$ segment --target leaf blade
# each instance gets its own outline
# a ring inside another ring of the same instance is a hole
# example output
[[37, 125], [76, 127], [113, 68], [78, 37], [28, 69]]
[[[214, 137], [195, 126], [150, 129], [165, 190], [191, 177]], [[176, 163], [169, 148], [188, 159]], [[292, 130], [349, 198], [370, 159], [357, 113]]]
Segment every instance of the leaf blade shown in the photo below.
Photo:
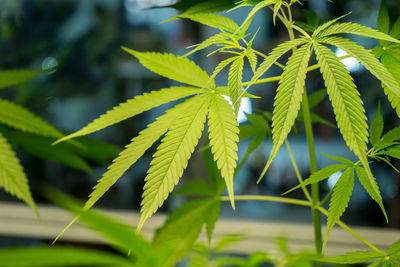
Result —
[[238, 114], [239, 109], [241, 101], [242, 83], [244, 60], [242, 56], [239, 56], [232, 64], [229, 71], [228, 84], [229, 91], [230, 97], [231, 100], [236, 114]]

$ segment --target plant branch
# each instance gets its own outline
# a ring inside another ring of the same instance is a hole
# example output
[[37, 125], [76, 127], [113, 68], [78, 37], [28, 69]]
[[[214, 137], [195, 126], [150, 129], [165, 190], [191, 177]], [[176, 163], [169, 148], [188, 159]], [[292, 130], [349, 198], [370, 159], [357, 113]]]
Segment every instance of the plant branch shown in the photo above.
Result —
[[[250, 195], [235, 195], [234, 199], [237, 200], [252, 200], [265, 201], [283, 203], [304, 206], [311, 206], [311, 205], [308, 201], [296, 199], [281, 197], [270, 196]], [[221, 196], [220, 199], [222, 201], [230, 201], [229, 196]]]

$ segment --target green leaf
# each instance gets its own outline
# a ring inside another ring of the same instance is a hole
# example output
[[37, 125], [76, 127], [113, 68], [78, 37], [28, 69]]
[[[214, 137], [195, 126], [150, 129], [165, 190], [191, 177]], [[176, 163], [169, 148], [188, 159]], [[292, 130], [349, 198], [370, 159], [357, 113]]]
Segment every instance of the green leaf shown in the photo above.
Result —
[[348, 165], [340, 164], [334, 164], [336, 165], [331, 165], [319, 170], [315, 172], [301, 184], [300, 184], [293, 188], [287, 191], [282, 195], [284, 195], [288, 193], [301, 187], [316, 183], [321, 181], [340, 171], [341, 171], [349, 167]]
[[[196, 86], [201, 88], [209, 82], [209, 75], [193, 62], [188, 59], [184, 57], [175, 56], [175, 55], [166, 53], [146, 52], [140, 52], [124, 47], [122, 49], [129, 53], [138, 58], [138, 59], [143, 66], [156, 73], [167, 78], [181, 82], [187, 84]], [[213, 80], [212, 82], [208, 84], [211, 88], [215, 88], [215, 84]]]
[[394, 23], [390, 32], [390, 35], [395, 38], [399, 39], [400, 37], [400, 18], [397, 18], [396, 22]]
[[22, 200], [28, 204], [35, 212], [39, 218], [38, 210], [32, 197], [29, 187], [27, 178], [19, 161], [11, 147], [0, 132], [0, 187], [10, 194]]
[[211, 243], [212, 238], [215, 225], [219, 217], [220, 213], [221, 205], [221, 201], [219, 200], [214, 200], [214, 201], [209, 208], [207, 213], [206, 214], [205, 219], [206, 227], [206, 231], [209, 244]]
[[389, 255], [396, 254], [394, 253], [400, 252], [400, 240], [397, 241], [389, 246], [390, 247], [386, 250], [386, 254]]
[[379, 101], [377, 109], [376, 114], [372, 122], [369, 131], [371, 145], [376, 146], [379, 142], [382, 135], [384, 125], [383, 118], [381, 112], [381, 106]]
[[365, 112], [362, 101], [351, 76], [348, 71], [331, 50], [322, 45], [316, 43], [314, 47], [320, 67], [320, 70], [324, 78], [330, 100], [331, 100], [339, 129], [348, 147], [362, 160], [366, 157], [368, 134]]
[[[218, 93], [222, 95], [229, 96], [229, 88], [225, 86], [226, 87], [218, 87], [214, 90]], [[242, 97], [253, 98], [262, 98], [260, 97], [255, 95], [242, 91]]]
[[[377, 27], [379, 31], [387, 34], [389, 33], [390, 21], [389, 15], [387, 7], [386, 0], [381, 0], [381, 4], [380, 9], [378, 15], [378, 23]], [[383, 46], [387, 45], [387, 42], [384, 42], [380, 41], [380, 44]]]
[[145, 152], [149, 148], [166, 132], [172, 124], [183, 112], [194, 104], [195, 98], [192, 98], [167, 111], [164, 115], [158, 117], [156, 121], [148, 125], [147, 128], [140, 132], [138, 136], [134, 137], [126, 147], [118, 156], [109, 167], [107, 171], [98, 182], [94, 188], [94, 191], [90, 194], [89, 199], [86, 203], [84, 209], [90, 209], [118, 180]]
[[349, 264], [356, 263], [361, 263], [382, 258], [384, 255], [376, 251], [359, 251], [355, 252], [351, 252], [344, 255], [337, 256], [333, 257], [327, 257], [319, 259], [317, 260], [319, 261], [331, 263]]
[[228, 234], [230, 235], [225, 235], [220, 238], [217, 242], [214, 249], [215, 251], [220, 252], [232, 245], [240, 242], [244, 240], [244, 235], [240, 234]]
[[387, 34], [368, 27], [355, 23], [349, 22], [345, 22], [347, 23], [337, 23], [326, 29], [318, 35], [318, 38], [320, 38], [332, 35], [345, 33], [349, 34], [353, 34], [366, 37], [387, 41], [389, 42], [400, 43], [400, 41], [394, 38]]
[[216, 28], [222, 31], [235, 32], [239, 27], [233, 20], [227, 17], [223, 16], [213, 13], [203, 13], [187, 14], [183, 13], [183, 14], [176, 16], [179, 18], [186, 18], [199, 23], [212, 27]]
[[141, 211], [142, 215], [137, 228], [139, 232], [145, 221], [152, 216], [163, 203], [179, 180], [182, 175], [184, 170], [187, 166], [188, 160], [193, 152], [202, 133], [210, 102], [210, 95], [200, 95], [193, 98], [193, 104], [185, 109], [174, 122], [171, 126], [169, 131], [163, 139], [153, 156], [150, 169], [148, 171], [146, 176]]
[[397, 127], [392, 129], [382, 136], [381, 144], [387, 144], [391, 143], [396, 140], [399, 140], [400, 138], [400, 127]]
[[327, 157], [339, 162], [346, 164], [350, 166], [353, 166], [354, 164], [351, 160], [338, 156], [337, 156], [326, 154], [322, 152], [320, 153]]
[[43, 71], [41, 70], [30, 70], [17, 69], [13, 70], [0, 70], [0, 88], [2, 88], [19, 84], [31, 79], [32, 78], [39, 74], [43, 73]]
[[260, 181], [275, 157], [280, 147], [284, 142], [292, 128], [299, 111], [304, 91], [308, 62], [311, 55], [311, 43], [308, 43], [295, 51], [288, 61], [281, 78], [275, 99], [272, 121], [272, 130], [273, 148], [267, 163], [258, 181]]
[[250, 154], [253, 152], [262, 144], [266, 137], [267, 132], [265, 131], [263, 132], [257, 133], [251, 140], [246, 152], [242, 159], [238, 165], [238, 169], [244, 164]]
[[92, 174], [95, 173], [94, 172], [88, 163], [69, 149], [70, 146], [65, 144], [58, 146], [51, 146], [54, 140], [45, 137], [27, 134], [19, 132], [14, 132], [13, 137], [17, 143], [19, 145], [26, 151], [31, 154], [41, 158], [62, 164], [66, 166]]
[[[364, 66], [376, 77], [381, 81], [384, 86], [388, 88], [389, 92], [394, 95], [398, 98], [400, 98], [400, 86], [399, 84], [390, 72], [386, 69], [384, 65], [369, 52], [362, 47], [353, 42], [343, 38], [332, 37], [328, 37], [320, 40], [322, 42], [330, 44], [338, 47], [347, 52], [349, 55], [354, 57]], [[390, 96], [389, 99], [391, 101]]]
[[210, 186], [204, 179], [198, 178], [185, 183], [174, 191], [174, 194], [179, 194], [191, 196], [214, 196], [215, 194]]
[[241, 32], [242, 31], [246, 31], [250, 24], [256, 13], [263, 8], [272, 4], [276, 2], [276, 0], [263, 0], [255, 5], [254, 7], [247, 16], [240, 27]]
[[212, 45], [225, 42], [225, 40], [230, 38], [231, 35], [225, 32], [221, 32], [221, 33], [216, 34], [208, 38], [202, 42], [196, 45], [193, 46], [191, 46], [195, 48], [183, 56], [185, 56], [186, 57], [196, 52], [204, 49]]
[[264, 60], [259, 66], [256, 72], [253, 76], [251, 80], [249, 85], [247, 86], [245, 91], [255, 82], [266, 72], [267, 72], [272, 65], [282, 56], [287, 52], [292, 49], [306, 42], [307, 42], [307, 40], [299, 38], [293, 40], [287, 41], [279, 45], [271, 51], [271, 52]]
[[189, 96], [201, 93], [205, 91], [194, 87], [172, 87], [168, 88], [165, 88], [158, 91], [154, 91], [137, 96], [113, 108], [78, 131], [62, 138], [55, 143], [57, 143], [76, 137], [86, 135], [107, 127], [119, 122], [166, 103], [180, 99]]
[[[76, 142], [82, 146], [82, 148], [75, 145], [68, 145], [68, 149], [85, 158], [98, 164], [105, 165], [110, 163], [113, 158], [117, 157], [122, 150], [122, 148], [118, 146], [101, 141], [91, 138], [84, 137], [76, 138]], [[59, 146], [63, 146], [60, 143]]]
[[348, 168], [341, 176], [333, 189], [333, 193], [331, 199], [329, 207], [329, 214], [327, 220], [327, 225], [326, 236], [324, 241], [324, 245], [326, 244], [330, 231], [340, 218], [346, 209], [350, 200], [352, 193], [354, 185], [354, 168]]
[[397, 146], [392, 146], [383, 151], [380, 154], [386, 155], [397, 159], [400, 159], [400, 145], [395, 145]]
[[173, 5], [169, 6], [180, 10], [186, 10], [185, 13], [186, 14], [204, 13], [209, 12], [217, 12], [226, 10], [231, 8], [235, 6], [235, 4], [236, 0], [221, 0], [217, 1], [211, 0], [207, 1], [201, 0], [182, 0], [177, 3]]
[[0, 122], [8, 126], [22, 131], [49, 137], [59, 138], [64, 135], [52, 126], [23, 107], [16, 104], [0, 98]]
[[255, 53], [253, 49], [249, 49], [251, 50], [247, 51], [246, 56], [248, 59], [248, 60], [254, 74], [256, 72], [257, 64], [257, 55]]
[[234, 198], [233, 181], [236, 164], [238, 147], [237, 146], [239, 129], [237, 120], [231, 105], [221, 95], [215, 95], [211, 103], [208, 119], [210, 146], [219, 170], [220, 170], [222, 178], [225, 180], [232, 206], [234, 209]]
[[[400, 83], [400, 60], [398, 60], [390, 50], [384, 50], [384, 52], [381, 59], [382, 63], [386, 68], [393, 76], [396, 80], [399, 85]], [[396, 111], [397, 114], [400, 118], [400, 97], [390, 90], [387, 86], [383, 85], [384, 91], [388, 98], [392, 106]]]
[[371, 180], [367, 173], [365, 169], [361, 167], [356, 167], [358, 168], [355, 168], [358, 178], [360, 182], [364, 188], [373, 200], [376, 201], [384, 213], [385, 217], [387, 213], [385, 213], [383, 204], [382, 199], [378, 185], [374, 176], [372, 180]]
[[366, 266], [369, 267], [377, 267], [381, 266], [381, 265], [383, 262], [383, 260], [379, 260], [381, 261], [377, 261], [372, 263]]
[[214, 160], [214, 157], [212, 153], [211, 148], [208, 144], [207, 147], [203, 152], [203, 158], [208, 177], [211, 183], [211, 186], [215, 195], [219, 195], [226, 189], [226, 185], [219, 169], [218, 168], [217, 164]]
[[282, 2], [278, 2], [274, 5], [273, 12], [273, 23], [275, 27], [276, 24], [276, 17], [282, 5]]
[[[223, 69], [234, 61], [238, 59], [238, 56], [233, 56], [235, 57], [230, 57], [220, 62], [214, 70], [213, 74], [212, 74], [211, 78], [215, 78]], [[229, 95], [229, 87], [225, 87], [227, 90], [227, 95]], [[221, 87], [217, 87], [217, 89], [219, 88]]]
[[326, 29], [328, 28], [339, 20], [345, 17], [351, 13], [349, 13], [344, 15], [343, 15], [339, 17], [324, 23], [325, 24], [320, 25], [314, 32], [312, 36], [313, 38], [316, 37], [322, 32]]
[[[48, 199], [73, 213], [76, 217], [72, 222], [76, 221], [79, 217], [80, 221], [89, 228], [97, 232], [110, 241], [115, 248], [123, 253], [127, 253], [129, 251], [139, 259], [146, 262], [148, 266], [156, 267], [155, 263], [157, 262], [158, 258], [157, 254], [146, 240], [142, 237], [130, 226], [93, 210], [87, 211], [82, 211], [81, 207], [81, 203], [61, 192], [53, 188], [47, 188], [44, 193]], [[57, 238], [59, 238], [62, 233], [72, 224], [70, 223]]]
[[110, 266], [134, 266], [132, 262], [126, 258], [115, 254], [108, 253], [103, 251], [64, 246], [42, 246], [44, 247], [10, 248], [0, 250], [0, 257], [2, 260], [2, 266], [6, 267], [10, 266], [15, 267], [19, 266], [34, 267], [34, 266], [41, 267], [47, 266], [51, 267], [56, 266], [101, 266], [105, 265]]
[[191, 249], [199, 234], [203, 226], [209, 218], [207, 218], [210, 213], [214, 213], [213, 209], [220, 206], [215, 204], [220, 202], [219, 200], [211, 199], [196, 199], [187, 202], [177, 209], [176, 209], [169, 215], [167, 220], [163, 227], [158, 231], [152, 243], [155, 248], [161, 248], [166, 249], [167, 255], [162, 266], [173, 266]]
[[325, 89], [321, 89], [314, 92], [308, 96], [309, 102], [309, 108], [311, 109], [313, 108], [323, 101], [327, 95], [327, 90]]
[[235, 113], [238, 114], [239, 108], [241, 103], [242, 83], [242, 79], [244, 60], [242, 56], [239, 56], [232, 64], [229, 71], [228, 84], [228, 85], [230, 96], [231, 101], [234, 107]]

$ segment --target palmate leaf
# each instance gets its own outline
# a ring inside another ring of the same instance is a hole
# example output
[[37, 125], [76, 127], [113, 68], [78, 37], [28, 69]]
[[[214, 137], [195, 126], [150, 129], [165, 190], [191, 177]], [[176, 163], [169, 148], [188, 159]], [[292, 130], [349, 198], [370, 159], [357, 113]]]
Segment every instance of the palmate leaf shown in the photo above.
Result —
[[167, 256], [160, 266], [165, 267], [172, 267], [191, 249], [202, 229], [204, 224], [206, 224], [207, 232], [208, 235], [213, 230], [215, 222], [218, 218], [220, 206], [220, 202], [218, 199], [210, 198], [206, 198], [204, 199], [199, 199], [191, 200], [185, 203], [169, 215], [167, 220], [163, 227], [158, 231], [152, 243], [155, 248], [166, 248], [166, 254]]
[[239, 109], [241, 101], [242, 83], [243, 70], [244, 62], [243, 56], [239, 56], [232, 64], [229, 71], [228, 84], [229, 91], [230, 95], [230, 99], [233, 105], [236, 114], [238, 114]]
[[43, 73], [45, 71], [41, 70], [29, 70], [17, 69], [15, 70], [0, 70], [0, 88], [2, 88], [19, 84], [28, 80], [39, 74]]
[[234, 172], [236, 165], [238, 147], [237, 146], [239, 130], [237, 120], [231, 105], [222, 96], [215, 94], [211, 103], [208, 117], [210, 146], [219, 170], [220, 170], [222, 177], [226, 183], [232, 207], [235, 208], [234, 201], [234, 195], [233, 184]]
[[146, 129], [140, 132], [138, 136], [134, 137], [126, 147], [118, 156], [108, 168], [107, 172], [102, 177], [94, 188], [94, 191], [90, 194], [89, 199], [85, 204], [84, 209], [89, 209], [108, 191], [111, 186], [115, 184], [118, 180], [145, 152], [155, 142], [167, 131], [175, 119], [180, 116], [181, 113], [193, 104], [193, 99], [190, 99], [169, 110], [162, 116], [158, 117], [156, 121], [148, 125]]
[[199, 87], [203, 87], [207, 83], [210, 88], [215, 88], [215, 81], [209, 82], [209, 78], [208, 74], [192, 61], [184, 57], [180, 57], [175, 55], [166, 53], [146, 52], [140, 52], [124, 47], [123, 48], [125, 51], [138, 58], [138, 59], [143, 66], [156, 73], [167, 78], [181, 82], [186, 84], [193, 85]]
[[336, 46], [347, 52], [350, 56], [354, 57], [366, 68], [377, 78], [382, 82], [383, 86], [388, 88], [388, 90], [398, 98], [400, 98], [400, 85], [393, 76], [378, 59], [377, 59], [369, 52], [362, 47], [355, 43], [347, 39], [336, 37], [326, 37], [321, 39], [318, 41], [325, 43]]
[[193, 98], [193, 103], [190, 107], [186, 108], [173, 124], [154, 154], [151, 166], [145, 179], [145, 183], [141, 211], [142, 215], [137, 228], [140, 231], [144, 223], [163, 203], [179, 180], [182, 175], [184, 170], [187, 166], [188, 160], [195, 148], [201, 135], [211, 99], [209, 95], [200, 95]]
[[2, 267], [37, 267], [74, 266], [135, 266], [132, 261], [124, 257], [102, 251], [89, 249], [65, 246], [42, 246], [44, 247], [27, 248], [9, 248], [0, 250], [0, 257], [2, 260]]
[[6, 124], [8, 126], [22, 131], [44, 136], [56, 138], [60, 138], [63, 134], [48, 123], [28, 110], [23, 107], [16, 104], [0, 98], [0, 123]]
[[115, 107], [84, 127], [78, 131], [62, 138], [55, 143], [57, 143], [76, 137], [86, 135], [97, 131], [134, 116], [158, 106], [169, 102], [200, 93], [205, 91], [198, 88], [192, 87], [171, 87], [137, 96]]
[[246, 88], [246, 90], [255, 82], [266, 72], [267, 72], [274, 63], [282, 56], [290, 50], [298, 46], [307, 42], [307, 40], [301, 38], [297, 38], [299, 39], [290, 40], [283, 43], [279, 45], [271, 51], [271, 52], [264, 60], [259, 66], [252, 78], [249, 85]]
[[4, 137], [0, 132], [0, 187], [10, 194], [22, 200], [28, 204], [36, 213], [38, 216], [38, 211], [29, 189], [28, 181], [21, 165], [13, 150]]
[[359, 263], [363, 263], [369, 261], [375, 260], [384, 257], [384, 255], [376, 251], [359, 251], [355, 252], [351, 252], [344, 255], [337, 256], [333, 257], [327, 257], [319, 259], [317, 260], [319, 261], [331, 263], [348, 264]]
[[386, 249], [386, 254], [390, 255], [400, 252], [400, 240], [397, 241], [389, 246], [387, 250]]
[[347, 13], [349, 14], [346, 14], [334, 19], [327, 22], [326, 22], [318, 27], [317, 28], [313, 33], [312, 38], [317, 37], [320, 33], [321, 32], [328, 28], [339, 20], [345, 17], [351, 13]]
[[320, 67], [320, 70], [324, 78], [330, 100], [331, 100], [338, 126], [347, 145], [350, 149], [354, 151], [357, 156], [361, 158], [365, 157], [366, 153], [368, 137], [366, 118], [363, 104], [352, 78], [348, 71], [331, 50], [320, 44], [316, 43], [314, 47]]
[[284, 69], [281, 80], [279, 82], [279, 86], [277, 90], [277, 94], [275, 98], [273, 115], [272, 120], [272, 130], [273, 148], [267, 163], [260, 176], [259, 182], [264, 175], [275, 157], [280, 147], [284, 142], [292, 127], [298, 114], [303, 96], [308, 62], [311, 55], [311, 42], [301, 47], [293, 53]]
[[212, 13], [203, 13], [187, 14], [183, 13], [183, 14], [177, 16], [177, 18], [186, 18], [199, 23], [212, 27], [216, 28], [222, 31], [235, 32], [239, 27], [233, 20], [227, 17]]
[[327, 220], [327, 225], [326, 236], [324, 242], [325, 247], [330, 232], [333, 227], [337, 222], [346, 209], [350, 200], [352, 193], [354, 185], [354, 168], [348, 168], [341, 176], [335, 186], [333, 192], [329, 207], [329, 214]]
[[333, 25], [321, 32], [318, 36], [319, 37], [325, 37], [330, 35], [346, 33], [349, 34], [354, 34], [366, 37], [397, 43], [400, 43], [400, 41], [394, 38], [387, 34], [368, 27], [355, 23], [349, 22], [345, 22], [347, 23], [338, 23]]
[[257, 56], [254, 51], [253, 49], [249, 49], [246, 54], [246, 56], [248, 59], [250, 65], [254, 73], [255, 73], [257, 66]]

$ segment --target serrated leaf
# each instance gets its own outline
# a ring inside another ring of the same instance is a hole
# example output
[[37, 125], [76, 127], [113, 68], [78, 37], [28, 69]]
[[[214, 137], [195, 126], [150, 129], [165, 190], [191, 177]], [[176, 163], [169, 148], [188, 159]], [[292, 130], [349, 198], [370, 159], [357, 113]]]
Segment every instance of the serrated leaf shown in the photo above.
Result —
[[327, 157], [339, 162], [346, 164], [350, 166], [354, 165], [354, 164], [351, 160], [338, 156], [337, 156], [326, 154], [322, 152], [320, 153]]
[[379, 101], [376, 112], [376, 114], [371, 124], [369, 131], [370, 141], [373, 146], [376, 146], [379, 142], [382, 135], [384, 125], [383, 118], [381, 112], [381, 106]]
[[327, 90], [325, 89], [321, 89], [314, 92], [308, 96], [309, 102], [309, 108], [311, 109], [313, 108], [323, 101], [327, 95]]
[[215, 200], [208, 209], [208, 212], [207, 212], [205, 217], [206, 231], [209, 244], [211, 243], [212, 238], [215, 225], [219, 217], [220, 213], [221, 205], [221, 201], [219, 200]]
[[326, 29], [328, 28], [339, 20], [345, 17], [351, 13], [347, 13], [347, 14], [341, 16], [327, 22], [326, 22], [318, 27], [313, 33], [312, 38], [316, 37], [322, 32]]
[[396, 254], [394, 253], [400, 252], [400, 240], [397, 241], [389, 246], [390, 247], [386, 250], [386, 254], [389, 255]]
[[145, 222], [161, 206], [181, 177], [190, 157], [194, 150], [202, 133], [210, 102], [210, 95], [200, 95], [193, 98], [193, 104], [184, 110], [171, 126], [169, 130], [154, 154], [150, 169], [148, 171], [145, 181], [141, 212], [141, 218], [137, 228], [139, 232]]
[[0, 187], [10, 194], [14, 196], [28, 204], [36, 213], [39, 217], [37, 208], [31, 194], [29, 187], [27, 178], [19, 161], [11, 147], [8, 143], [4, 137], [0, 132]]
[[326, 244], [330, 231], [340, 218], [346, 209], [350, 200], [352, 193], [354, 185], [354, 168], [348, 168], [341, 176], [334, 187], [329, 207], [329, 214], [327, 220], [327, 225], [326, 236], [324, 242]]
[[320, 71], [323, 75], [328, 94], [332, 104], [339, 129], [347, 145], [361, 160], [366, 157], [368, 134], [365, 112], [362, 101], [351, 76], [348, 71], [331, 50], [317, 43], [314, 46], [318, 61], [320, 65]]
[[164, 261], [162, 266], [172, 266], [182, 258], [192, 247], [198, 236], [204, 224], [206, 223], [208, 214], [215, 208], [214, 204], [220, 201], [208, 198], [206, 199], [197, 199], [189, 201], [185, 203], [177, 209], [176, 209], [169, 215], [167, 220], [163, 227], [158, 231], [152, 243], [153, 246], [157, 248], [165, 248], [167, 252], [167, 256]]
[[389, 42], [400, 43], [400, 41], [394, 38], [387, 34], [368, 27], [361, 25], [357, 23], [349, 22], [345, 22], [347, 23], [338, 23], [333, 25], [321, 32], [318, 36], [318, 38], [325, 37], [336, 34], [343, 34], [341, 33], [353, 34], [366, 37], [387, 41]]
[[[381, 3], [378, 15], [378, 23], [377, 27], [379, 31], [387, 34], [389, 33], [390, 21], [389, 15], [387, 7], [386, 0], [381, 0]], [[380, 44], [383, 46], [387, 45], [387, 42], [384, 42], [380, 41]]]
[[211, 103], [208, 118], [210, 146], [219, 170], [220, 170], [222, 178], [225, 180], [232, 206], [234, 209], [234, 194], [233, 185], [234, 171], [236, 166], [237, 154], [237, 142], [239, 141], [238, 134], [239, 132], [237, 120], [231, 105], [221, 95], [215, 95]]
[[[390, 50], [384, 50], [384, 52], [382, 55], [381, 61], [382, 63], [386, 68], [393, 76], [396, 79], [397, 83], [400, 83], [400, 60], [396, 59], [396, 58]], [[384, 91], [388, 98], [390, 102], [392, 107], [396, 110], [397, 115], [400, 117], [400, 97], [390, 90], [387, 86], [383, 85]]]
[[107, 127], [119, 122], [166, 103], [186, 97], [204, 92], [204, 90], [192, 87], [171, 87], [169, 88], [165, 88], [158, 91], [154, 91], [137, 96], [136, 97], [118, 105], [90, 123], [78, 131], [62, 138], [55, 143], [57, 143], [76, 137], [86, 135]]
[[231, 8], [235, 6], [235, 4], [236, 0], [224, 0], [216, 1], [212, 0], [208, 1], [200, 0], [202, 1], [196, 0], [182, 0], [177, 3], [170, 6], [179, 10], [186, 10], [184, 14], [194, 14], [198, 13], [215, 12], [223, 11]]
[[203, 158], [206, 170], [211, 183], [211, 186], [215, 194], [215, 195], [219, 195], [226, 189], [226, 185], [219, 169], [218, 168], [217, 164], [214, 160], [214, 157], [211, 150], [211, 147], [208, 145], [206, 149], [203, 152]]
[[311, 55], [311, 44], [309, 43], [297, 49], [289, 59], [281, 78], [275, 99], [272, 121], [272, 131], [273, 147], [270, 156], [266, 165], [260, 176], [259, 181], [263, 177], [276, 155], [280, 147], [284, 142], [292, 128], [299, 111], [304, 91], [308, 62]]
[[172, 193], [177, 194], [192, 196], [214, 196], [215, 194], [210, 186], [204, 179], [198, 178], [199, 179], [194, 179], [189, 181], [185, 183], [174, 191], [175, 192]]
[[387, 87], [390, 92], [398, 98], [400, 98], [400, 85], [393, 76], [378, 59], [377, 59], [369, 52], [362, 47], [357, 44], [353, 42], [343, 38], [331, 37], [327, 37], [320, 40], [322, 42], [330, 44], [338, 47], [347, 52], [350, 56], [354, 57], [364, 66], [376, 77], [381, 81], [384, 87]]
[[129, 53], [138, 58], [138, 59], [143, 66], [156, 73], [167, 78], [181, 82], [187, 84], [196, 86], [201, 88], [208, 83], [209, 88], [215, 88], [215, 81], [209, 82], [209, 78], [208, 74], [192, 61], [184, 57], [177, 56], [172, 54], [165, 53], [147, 52], [140, 52], [124, 47], [122, 49]]
[[356, 167], [358, 168], [355, 168], [359, 181], [370, 196], [380, 207], [384, 213], [385, 217], [387, 213], [385, 213], [383, 204], [382, 199], [378, 185], [374, 176], [372, 180], [371, 180], [367, 173], [365, 169], [361, 167]]
[[203, 13], [187, 14], [183, 13], [183, 14], [176, 16], [179, 18], [186, 18], [199, 23], [224, 31], [235, 32], [239, 27], [233, 20], [227, 17], [223, 16], [213, 13]]
[[108, 191], [111, 186], [115, 184], [122, 175], [144, 154], [146, 150], [152, 146], [169, 128], [176, 118], [189, 107], [194, 104], [194, 98], [187, 100], [184, 102], [169, 110], [162, 116], [158, 117], [156, 121], [148, 125], [147, 128], [140, 132], [138, 136], [134, 137], [126, 147], [118, 156], [108, 168], [107, 172], [103, 174], [102, 178], [98, 182], [94, 188], [93, 192], [90, 194], [89, 199], [85, 204], [84, 209], [89, 209]]
[[284, 195], [288, 193], [301, 187], [316, 183], [321, 181], [340, 171], [341, 171], [349, 167], [348, 165], [340, 164], [334, 164], [336, 165], [331, 165], [319, 170], [315, 172], [301, 184], [300, 184], [293, 188], [287, 191], [282, 195]]
[[398, 140], [400, 139], [400, 127], [397, 127], [392, 129], [385, 134], [383, 136], [381, 142], [383, 144], [391, 144], [393, 141]]
[[251, 140], [246, 152], [242, 159], [238, 165], [238, 169], [244, 164], [250, 154], [253, 152], [262, 144], [266, 137], [266, 130], [265, 132], [256, 134]]
[[395, 38], [399, 39], [400, 37], [400, 18], [397, 18], [396, 22], [394, 23], [390, 32], [390, 35]]
[[249, 85], [246, 88], [246, 90], [255, 82], [266, 72], [267, 72], [274, 63], [282, 56], [290, 50], [308, 41], [305, 40], [300, 38], [298, 39], [290, 40], [283, 43], [279, 45], [271, 51], [271, 52], [264, 60], [259, 66], [256, 72], [253, 76], [251, 80]]
[[124, 257], [98, 250], [89, 249], [64, 246], [44, 246], [42, 247], [30, 247], [8, 248], [0, 250], [0, 257], [2, 260], [2, 266], [5, 267], [35, 267], [35, 266], [39, 267], [72, 266], [101, 266], [105, 265], [110, 266], [134, 266], [133, 262]]
[[257, 12], [263, 8], [276, 2], [276, 0], [263, 0], [255, 5], [251, 11], [249, 13], [246, 18], [243, 22], [240, 27], [240, 30], [245, 32], [248, 28], [250, 25], [252, 20]]
[[255, 53], [253, 49], [251, 49], [246, 53], [246, 58], [247, 56], [248, 60], [254, 74], [256, 72], [257, 64], [257, 55]]
[[[211, 78], [215, 78], [223, 69], [234, 61], [238, 59], [237, 55], [226, 59], [220, 62], [214, 70], [213, 74], [212, 74]], [[229, 96], [229, 87], [226, 87], [228, 94]], [[221, 87], [217, 87], [217, 89], [219, 88]]]
[[34, 77], [39, 74], [43, 73], [43, 71], [41, 70], [30, 70], [17, 69], [13, 70], [0, 70], [0, 89], [6, 87], [16, 85], [24, 82]]
[[273, 12], [273, 24], [276, 25], [276, 17], [282, 5], [282, 2], [278, 2], [274, 5]]
[[63, 134], [45, 121], [28, 110], [23, 107], [11, 102], [0, 98], [0, 123], [6, 124], [8, 126], [22, 131], [49, 137], [60, 138]]
[[242, 56], [239, 56], [232, 64], [229, 71], [228, 84], [229, 91], [230, 95], [230, 99], [233, 105], [236, 114], [238, 114], [239, 109], [241, 101], [242, 83], [243, 68], [244, 64], [244, 60]]
[[40, 136], [32, 135], [19, 132], [14, 132], [13, 137], [19, 146], [26, 151], [31, 154], [38, 157], [55, 162], [57, 162], [66, 166], [92, 174], [95, 173], [94, 172], [88, 163], [82, 158], [77, 155], [69, 149], [69, 147], [63, 144], [65, 146], [51, 146], [54, 140], [52, 139]]
[[351, 252], [344, 255], [341, 255], [333, 257], [327, 257], [319, 259], [317, 260], [319, 261], [331, 263], [349, 264], [356, 263], [361, 263], [382, 258], [384, 255], [376, 251], [359, 251], [355, 252]]
[[380, 152], [379, 154], [381, 154], [389, 156], [393, 158], [400, 159], [400, 145], [394, 145], [396, 146], [391, 146], [385, 150]]
[[184, 55], [186, 57], [196, 52], [204, 49], [210, 46], [215, 44], [222, 43], [231, 36], [227, 33], [223, 32], [216, 34], [208, 38], [202, 42], [194, 46], [194, 49]]

